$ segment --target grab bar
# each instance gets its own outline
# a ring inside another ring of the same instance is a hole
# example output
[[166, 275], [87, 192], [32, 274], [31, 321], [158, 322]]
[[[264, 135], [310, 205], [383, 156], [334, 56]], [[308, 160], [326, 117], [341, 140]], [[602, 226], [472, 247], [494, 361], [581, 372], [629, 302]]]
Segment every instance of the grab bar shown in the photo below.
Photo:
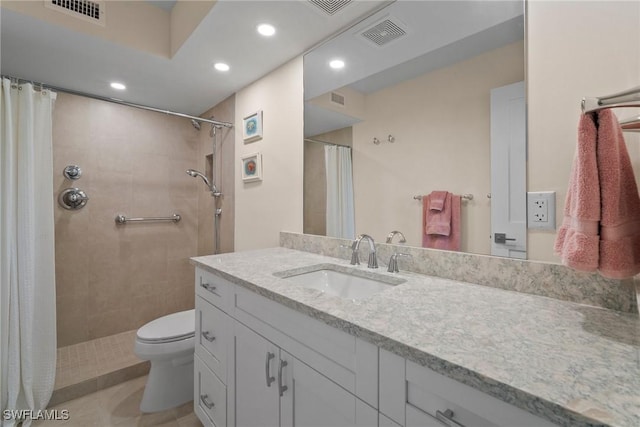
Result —
[[181, 216], [179, 214], [175, 214], [171, 217], [146, 217], [128, 218], [124, 215], [116, 215], [115, 220], [116, 224], [125, 224], [129, 222], [140, 222], [163, 221], [171, 221], [175, 223], [179, 222], [181, 220]]

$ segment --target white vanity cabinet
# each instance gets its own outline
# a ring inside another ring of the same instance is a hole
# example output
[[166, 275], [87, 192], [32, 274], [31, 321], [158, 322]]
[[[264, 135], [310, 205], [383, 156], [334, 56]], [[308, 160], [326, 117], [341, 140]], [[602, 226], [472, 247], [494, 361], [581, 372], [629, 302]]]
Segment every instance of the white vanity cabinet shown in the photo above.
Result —
[[196, 272], [196, 338], [194, 406], [196, 414], [204, 426], [337, 426], [378, 426], [378, 348], [342, 331], [215, 276], [197, 267]]
[[289, 426], [333, 426], [337, 427], [358, 426], [377, 426], [377, 411], [359, 400], [353, 395], [285, 351], [240, 323], [236, 321], [235, 330], [236, 360], [235, 367], [235, 391], [236, 425], [244, 427]]
[[196, 332], [194, 404], [196, 414], [205, 426], [273, 427], [290, 426], [427, 427], [431, 426], [468, 427], [546, 427], [554, 424], [371, 344], [330, 325], [341, 320], [329, 317], [323, 322], [304, 314], [304, 305], [297, 311], [262, 296], [242, 286], [236, 285], [199, 268], [196, 272]]
[[514, 426], [525, 427], [552, 427], [552, 423], [454, 380], [449, 378], [385, 350], [380, 349], [380, 416], [387, 419], [385, 426], [426, 427], [493, 427], [497, 426], [508, 427]]

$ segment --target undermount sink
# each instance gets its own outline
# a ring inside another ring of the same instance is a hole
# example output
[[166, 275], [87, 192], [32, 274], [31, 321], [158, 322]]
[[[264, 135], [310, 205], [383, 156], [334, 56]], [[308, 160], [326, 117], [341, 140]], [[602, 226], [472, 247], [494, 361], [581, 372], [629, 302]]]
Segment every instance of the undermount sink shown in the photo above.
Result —
[[276, 273], [274, 275], [306, 288], [320, 291], [324, 293], [345, 299], [358, 300], [366, 298], [404, 282], [404, 279], [385, 276], [379, 274], [357, 270], [337, 265], [327, 264], [318, 265]]

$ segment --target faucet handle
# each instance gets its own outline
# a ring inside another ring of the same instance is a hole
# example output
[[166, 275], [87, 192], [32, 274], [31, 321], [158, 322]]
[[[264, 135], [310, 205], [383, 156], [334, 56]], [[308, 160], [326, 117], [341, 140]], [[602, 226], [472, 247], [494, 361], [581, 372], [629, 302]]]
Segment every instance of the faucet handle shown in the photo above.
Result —
[[397, 260], [397, 257], [412, 257], [412, 255], [404, 253], [400, 253], [396, 252], [390, 257], [389, 263], [387, 271], [390, 272], [398, 273], [399, 271]]

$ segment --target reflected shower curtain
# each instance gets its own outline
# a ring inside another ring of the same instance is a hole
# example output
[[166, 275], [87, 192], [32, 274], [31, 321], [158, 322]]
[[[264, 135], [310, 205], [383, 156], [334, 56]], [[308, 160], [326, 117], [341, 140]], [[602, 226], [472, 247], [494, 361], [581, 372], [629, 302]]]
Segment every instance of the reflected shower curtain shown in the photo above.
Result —
[[354, 197], [353, 186], [352, 169], [351, 148], [342, 146], [325, 145], [325, 163], [327, 188], [326, 219], [326, 236], [345, 238], [351, 239], [355, 238]]
[[[56, 360], [56, 342], [54, 240], [52, 139], [52, 111], [56, 94], [49, 91], [35, 91], [31, 84], [18, 85], [3, 77], [0, 105], [1, 134], [0, 161], [0, 392], [2, 410], [40, 410], [45, 408], [51, 396], [54, 384]], [[2, 426], [12, 426], [17, 423], [13, 420], [2, 420]], [[28, 426], [32, 423], [27, 419], [23, 426]]]

